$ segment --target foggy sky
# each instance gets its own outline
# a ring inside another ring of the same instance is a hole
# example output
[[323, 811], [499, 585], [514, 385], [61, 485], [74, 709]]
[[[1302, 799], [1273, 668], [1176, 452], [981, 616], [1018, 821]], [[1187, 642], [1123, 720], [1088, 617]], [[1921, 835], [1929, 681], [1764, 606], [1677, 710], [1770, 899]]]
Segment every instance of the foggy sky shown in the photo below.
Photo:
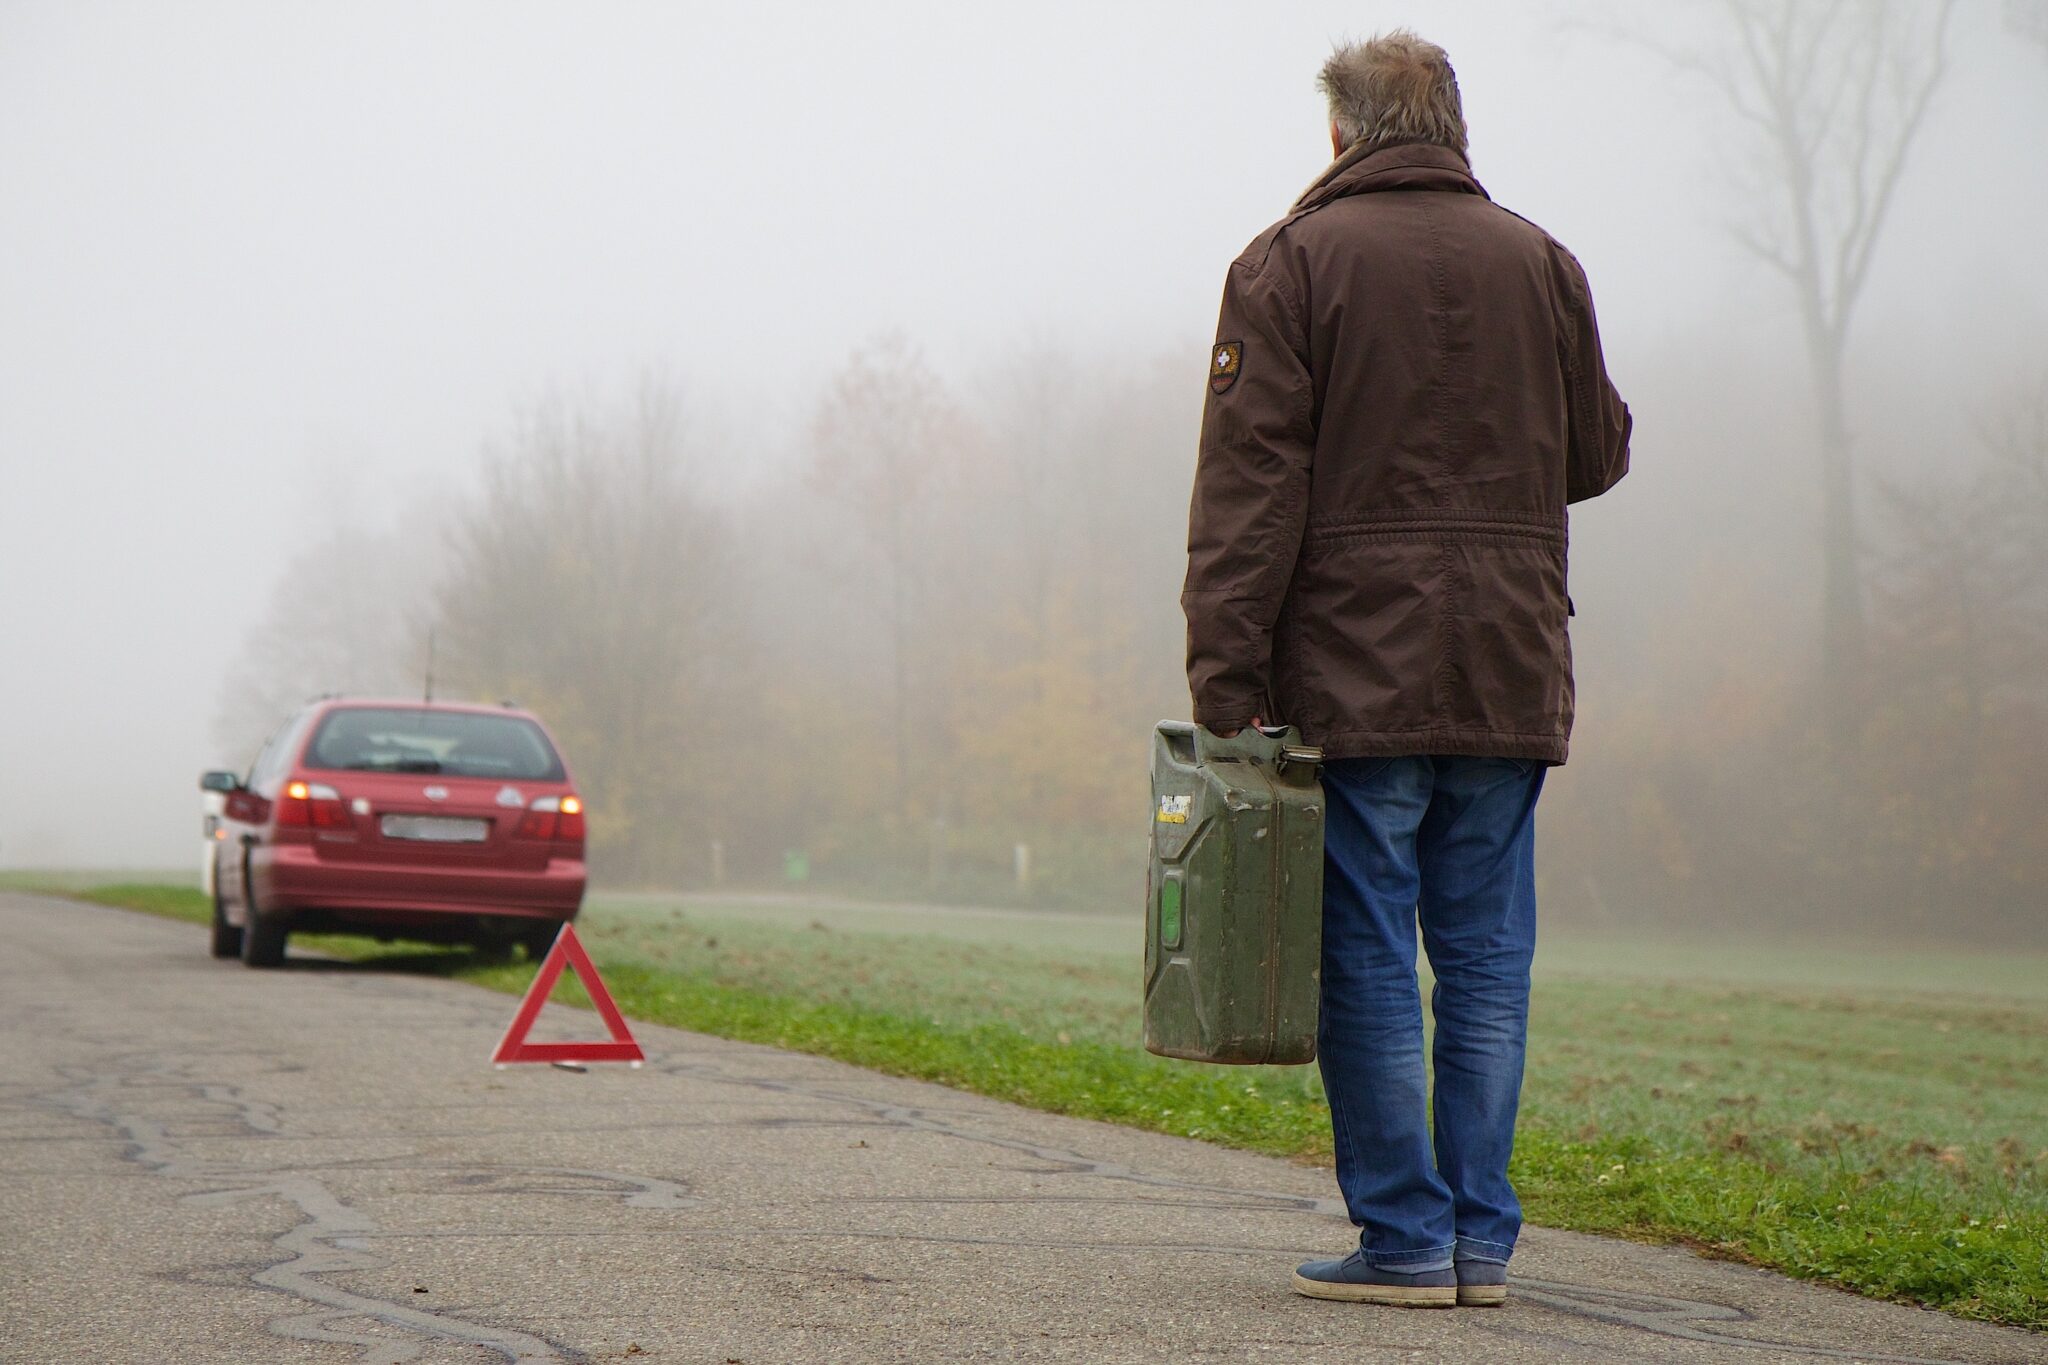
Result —
[[[188, 862], [197, 832], [196, 772], [249, 757], [215, 752], [209, 729], [225, 666], [293, 551], [345, 515], [382, 523], [471, 481], [480, 447], [538, 394], [613, 389], [650, 370], [673, 373], [734, 455], [736, 483], [787, 458], [807, 409], [853, 347], [899, 329], [956, 377], [1020, 344], [1050, 344], [1082, 359], [1186, 350], [1194, 403], [1225, 265], [1328, 160], [1314, 73], [1332, 40], [1407, 23], [1449, 48], [1463, 85], [1477, 174], [1497, 199], [1540, 222], [1574, 249], [1591, 273], [1616, 381], [1681, 364], [1690, 339], [1712, 332], [1786, 368], [1801, 365], [1789, 301], [1728, 237], [1737, 134], [1713, 99], [1639, 52], [1565, 23], [1584, 7], [1516, 4], [489, 4], [0, 5], [0, 866]], [[1979, 0], [1959, 16], [1953, 69], [1902, 189], [1852, 347], [1858, 385], [1931, 394], [1909, 419], [1932, 437], [1959, 429], [1957, 394], [2039, 351], [2047, 327], [2048, 59], [2001, 33], [1995, 5]], [[1638, 405], [1637, 476], [1655, 497], [1658, 413]]]

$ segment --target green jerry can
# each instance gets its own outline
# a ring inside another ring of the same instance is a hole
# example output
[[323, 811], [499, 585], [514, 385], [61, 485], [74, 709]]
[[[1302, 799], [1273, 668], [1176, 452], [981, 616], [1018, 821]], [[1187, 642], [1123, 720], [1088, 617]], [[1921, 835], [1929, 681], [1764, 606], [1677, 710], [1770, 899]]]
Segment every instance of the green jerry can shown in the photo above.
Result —
[[1314, 1060], [1319, 1003], [1325, 798], [1318, 780], [1321, 750], [1300, 744], [1298, 730], [1247, 728], [1227, 740], [1189, 722], [1164, 721], [1155, 730], [1151, 764], [1153, 812], [1148, 890], [1144, 1008], [1144, 1046], [1154, 1054], [1219, 1064], [1299, 1064]]

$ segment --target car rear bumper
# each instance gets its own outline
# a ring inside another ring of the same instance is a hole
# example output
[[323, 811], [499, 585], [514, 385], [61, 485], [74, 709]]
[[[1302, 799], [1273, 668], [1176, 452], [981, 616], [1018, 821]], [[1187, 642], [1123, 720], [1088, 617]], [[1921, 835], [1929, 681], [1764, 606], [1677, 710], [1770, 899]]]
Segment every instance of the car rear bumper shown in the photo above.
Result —
[[266, 916], [306, 910], [345, 911], [351, 921], [371, 921], [388, 915], [394, 923], [413, 923], [439, 915], [483, 915], [562, 920], [576, 915], [586, 888], [586, 868], [581, 860], [552, 858], [544, 869], [506, 870], [322, 860], [311, 846], [275, 845], [259, 854], [256, 872], [261, 909]]

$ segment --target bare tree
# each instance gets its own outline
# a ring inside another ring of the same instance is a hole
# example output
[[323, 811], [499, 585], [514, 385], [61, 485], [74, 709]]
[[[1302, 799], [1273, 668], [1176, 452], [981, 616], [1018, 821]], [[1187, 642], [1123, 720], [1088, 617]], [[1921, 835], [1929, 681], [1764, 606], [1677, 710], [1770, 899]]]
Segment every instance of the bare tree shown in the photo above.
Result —
[[2048, 369], [2031, 382], [2017, 384], [1980, 427], [1979, 435], [1992, 457], [1991, 472], [2000, 519], [2001, 538], [2009, 558], [2008, 578], [2014, 585], [2014, 608], [2008, 626], [2018, 653], [2011, 676], [2048, 699]]
[[1750, 130], [1765, 167], [1755, 218], [1734, 226], [1741, 245], [1785, 280], [1797, 303], [1816, 397], [1822, 501], [1822, 682], [1838, 742], [1844, 742], [1860, 710], [1854, 700], [1868, 647], [1861, 579], [1852, 428], [1844, 392], [1844, 364], [1851, 325], [1912, 148], [1946, 68], [1946, 38], [1955, 0], [1717, 0], [1727, 39], [1716, 51], [1690, 51], [1649, 44], [1678, 66], [1706, 78]]
[[1867, 780], [1866, 861], [1882, 878], [1871, 896], [1946, 905], [1971, 897], [1994, 913], [2014, 908], [2013, 888], [2036, 884], [2042, 866], [2037, 816], [2048, 678], [2048, 374], [2005, 395], [1979, 429], [1992, 458], [1966, 478], [1945, 469], [1901, 485], [1880, 485], [1887, 525], [1874, 586], [1885, 611], [1873, 636], [1873, 664], [1886, 678], [1884, 705], [1876, 709], [1861, 766]]
[[730, 548], [727, 527], [697, 492], [697, 450], [674, 392], [649, 383], [625, 412], [574, 413], [557, 404], [538, 411], [487, 465], [484, 493], [451, 516], [450, 569], [439, 589], [437, 622], [449, 688], [480, 700], [511, 699], [538, 709], [563, 741], [595, 816], [591, 835], [608, 874], [642, 880], [686, 874], [708, 844], [703, 826], [717, 817], [716, 793], [700, 775], [715, 768], [708, 728], [719, 711], [718, 646]]
[[301, 704], [317, 695], [333, 693], [391, 696], [414, 694], [423, 685], [429, 595], [440, 565], [434, 518], [419, 508], [387, 529], [344, 526], [309, 544], [288, 563], [262, 617], [246, 634], [224, 679], [213, 728], [226, 756], [251, 758], [265, 736]]
[[1879, 510], [1886, 532], [1873, 588], [1885, 623], [1874, 658], [1884, 669], [1887, 695], [1923, 724], [1937, 717], [1946, 719], [1947, 758], [1945, 777], [1965, 781], [1978, 770], [1983, 756], [1985, 721], [1994, 686], [2001, 677], [2011, 677], [2014, 597], [2020, 585], [2013, 574], [2015, 548], [2006, 536], [2013, 524], [1998, 500], [1997, 482], [1987, 474], [1961, 485], [1948, 478], [1927, 478], [1905, 486], [1880, 484]]
[[921, 617], [931, 532], [920, 520], [932, 487], [964, 440], [964, 422], [921, 356], [903, 338], [891, 336], [862, 346], [841, 371], [813, 421], [813, 485], [841, 502], [853, 515], [882, 561], [890, 653], [893, 784], [898, 815], [909, 816], [913, 762], [911, 758], [913, 633]]

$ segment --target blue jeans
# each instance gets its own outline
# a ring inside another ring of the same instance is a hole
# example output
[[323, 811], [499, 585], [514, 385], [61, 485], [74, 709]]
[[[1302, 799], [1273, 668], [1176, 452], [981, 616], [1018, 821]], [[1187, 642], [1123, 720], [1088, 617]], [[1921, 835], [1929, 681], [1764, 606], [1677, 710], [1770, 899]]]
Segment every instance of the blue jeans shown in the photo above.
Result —
[[[1529, 977], [1535, 937], [1534, 811], [1546, 770], [1529, 760], [1421, 756], [1330, 761], [1321, 772], [1327, 802], [1324, 925], [1319, 1061], [1332, 1113], [1337, 1180], [1369, 1265], [1414, 1272], [1449, 1267], [1454, 1259], [1508, 1260], [1520, 1228], [1522, 1213], [1507, 1175], [1524, 1064]], [[1417, 920], [1434, 976], [1434, 1143], [1432, 1147], [1422, 1018], [1415, 966]]]

